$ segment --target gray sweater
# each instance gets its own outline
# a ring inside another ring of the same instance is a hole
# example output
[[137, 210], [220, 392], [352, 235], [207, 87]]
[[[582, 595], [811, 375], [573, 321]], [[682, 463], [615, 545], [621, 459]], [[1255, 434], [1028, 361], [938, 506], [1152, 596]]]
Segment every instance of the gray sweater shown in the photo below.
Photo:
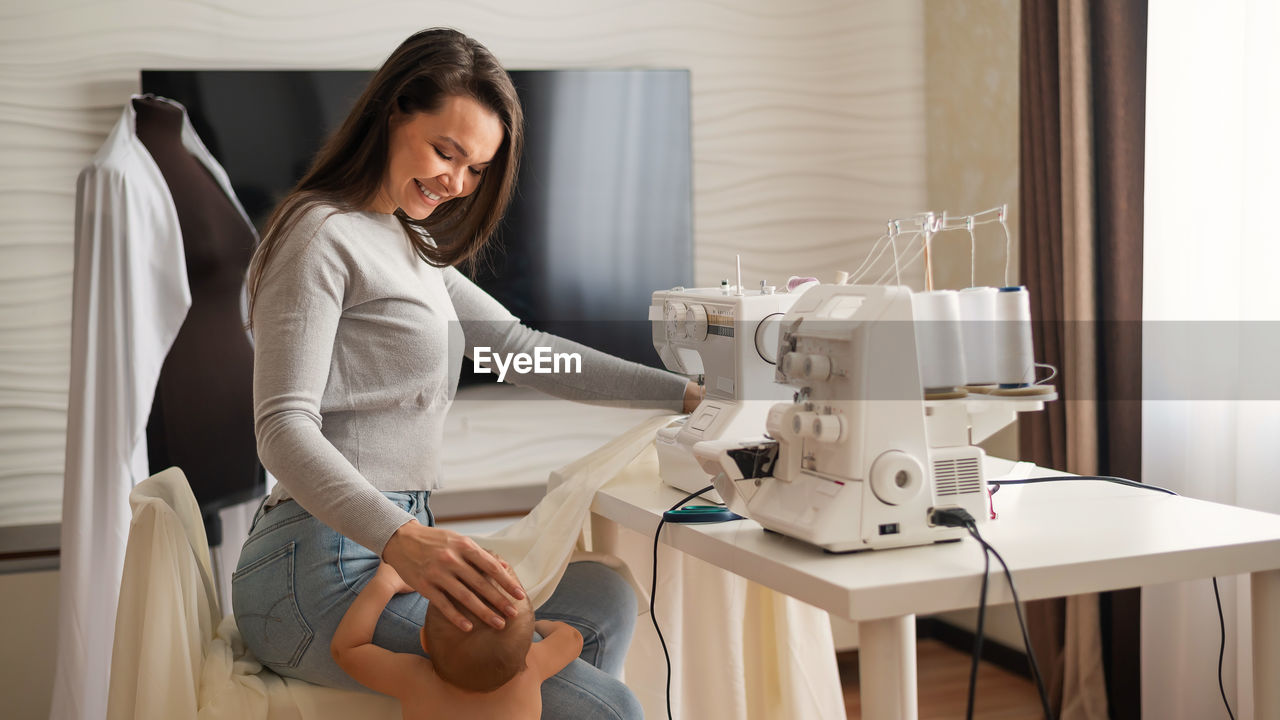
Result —
[[487, 346], [495, 353], [530, 353], [538, 346], [581, 355], [581, 374], [506, 374], [507, 380], [571, 400], [680, 409], [686, 380], [674, 374], [632, 363], [524, 326], [501, 305], [454, 268], [434, 268], [417, 257], [395, 216], [370, 212], [336, 213], [332, 207], [316, 206], [307, 210], [289, 237], [283, 238], [260, 284], [254, 307], [255, 368], [254, 375], [255, 424], [260, 461], [279, 480], [270, 502], [291, 498], [332, 528], [379, 554], [397, 529], [412, 518], [378, 491], [433, 490], [441, 485], [440, 453], [445, 419], [456, 391], [463, 355], [471, 356], [474, 347]]

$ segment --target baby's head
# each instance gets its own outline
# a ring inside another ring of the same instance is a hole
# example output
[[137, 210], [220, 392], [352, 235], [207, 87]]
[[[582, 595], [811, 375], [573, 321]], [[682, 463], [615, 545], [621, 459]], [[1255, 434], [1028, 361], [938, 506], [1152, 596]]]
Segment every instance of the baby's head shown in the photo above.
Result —
[[422, 646], [430, 657], [435, 673], [447, 682], [461, 689], [476, 692], [489, 692], [502, 686], [526, 667], [526, 658], [532, 642], [534, 617], [531, 602], [526, 598], [514, 601], [518, 616], [510, 618], [495, 610], [496, 614], [506, 619], [505, 629], [497, 630], [457, 602], [453, 605], [473, 626], [471, 632], [463, 632], [441, 613], [433, 602], [428, 607], [422, 632]]

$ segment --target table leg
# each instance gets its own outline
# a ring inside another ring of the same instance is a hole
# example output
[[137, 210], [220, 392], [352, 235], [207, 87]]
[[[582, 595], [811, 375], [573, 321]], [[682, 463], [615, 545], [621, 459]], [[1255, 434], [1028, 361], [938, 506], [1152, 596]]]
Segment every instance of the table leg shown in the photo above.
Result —
[[609, 554], [616, 554], [618, 543], [618, 524], [611, 520], [593, 512], [590, 516], [591, 539], [590, 550], [594, 552]]
[[1252, 573], [1251, 579], [1254, 718], [1280, 718], [1280, 684], [1275, 681], [1280, 675], [1280, 569]]
[[859, 622], [859, 666], [861, 709], [863, 720], [917, 720], [918, 713], [915, 615], [869, 621]]

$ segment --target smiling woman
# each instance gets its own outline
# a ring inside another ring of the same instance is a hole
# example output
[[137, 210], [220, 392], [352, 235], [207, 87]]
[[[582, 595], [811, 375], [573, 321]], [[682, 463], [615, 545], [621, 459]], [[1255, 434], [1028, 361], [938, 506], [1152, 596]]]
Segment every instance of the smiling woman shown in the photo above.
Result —
[[412, 113], [394, 112], [390, 119], [390, 149], [386, 176], [371, 207], [374, 211], [389, 214], [398, 208], [414, 220], [425, 220], [438, 206], [455, 198], [469, 196], [477, 189], [487, 167], [493, 162], [504, 137], [503, 127], [498, 115], [469, 96], [451, 95], [443, 99], [438, 110]]
[[[309, 170], [268, 219], [262, 242], [254, 256], [249, 273], [250, 324], [264, 270], [305, 211], [322, 202], [341, 212], [368, 210], [396, 214], [418, 257], [439, 268], [472, 260], [493, 233], [511, 200], [523, 141], [523, 116], [518, 97], [507, 73], [486, 48], [458, 31], [439, 28], [421, 31], [403, 42], [377, 71], [340, 128], [323, 146]], [[425, 190], [443, 198], [428, 210], [429, 196], [406, 192], [415, 179], [425, 182]], [[460, 169], [483, 170], [484, 182], [458, 183]], [[481, 164], [459, 152], [460, 146], [481, 160]], [[408, 197], [415, 212], [399, 204]], [[444, 164], [432, 165], [425, 161], [433, 156]], [[448, 188], [436, 181], [443, 177], [450, 178]]]
[[[429, 494], [440, 485], [444, 421], [457, 387], [462, 357], [490, 350], [506, 358], [578, 357], [575, 373], [521, 373], [514, 381], [567, 399], [680, 410], [700, 398], [685, 378], [631, 362], [528, 328], [453, 266], [473, 258], [494, 231], [510, 199], [521, 143], [522, 115], [511, 80], [485, 48], [454, 30], [428, 30], [410, 37], [385, 63], [299, 184], [273, 214], [250, 271], [250, 310], [254, 333], [254, 415], [259, 457], [279, 482], [255, 515], [231, 584], [238, 629], [255, 655], [277, 674], [335, 687], [359, 688], [326, 651], [340, 620], [383, 561], [417, 592], [398, 595], [387, 603], [372, 643], [391, 652], [422, 653], [417, 637], [428, 605], [466, 633], [479, 621], [501, 630], [524, 594], [507, 567], [464, 535], [434, 527]], [[635, 623], [634, 595], [622, 577], [602, 564], [571, 563], [555, 591], [535, 613], [569, 623], [585, 637], [582, 655], [541, 686], [544, 718], [641, 717], [640, 703], [618, 678]]]

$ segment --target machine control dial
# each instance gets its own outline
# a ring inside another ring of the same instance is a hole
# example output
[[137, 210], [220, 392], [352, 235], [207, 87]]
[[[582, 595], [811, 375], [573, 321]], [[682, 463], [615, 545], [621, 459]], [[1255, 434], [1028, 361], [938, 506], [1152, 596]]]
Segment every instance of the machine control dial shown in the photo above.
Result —
[[664, 319], [667, 326], [667, 331], [669, 336], [676, 339], [681, 339], [685, 337], [687, 331], [685, 321], [687, 313], [687, 307], [683, 302], [667, 301], [664, 307]]
[[781, 366], [783, 374], [789, 378], [797, 377], [802, 378], [801, 372], [802, 372], [804, 360], [804, 354], [796, 352], [788, 352], [783, 357]]
[[781, 323], [784, 313], [772, 313], [760, 321], [756, 327], [754, 340], [757, 352], [765, 362], [776, 365], [778, 358], [779, 339], [781, 330]]
[[685, 323], [685, 336], [694, 341], [700, 341], [706, 339], [708, 332], [708, 321], [707, 312], [704, 306], [700, 304], [690, 304], [686, 306]]
[[823, 381], [831, 377], [832, 371], [831, 357], [825, 355], [790, 352], [783, 356], [782, 370], [786, 376], [802, 379]]
[[832, 369], [832, 365], [830, 356], [814, 354], [805, 357], [802, 367], [802, 373], [806, 378], [816, 380], [825, 380], [831, 377]]
[[878, 499], [889, 505], [901, 505], [909, 503], [924, 489], [926, 477], [925, 469], [914, 456], [900, 451], [892, 450], [882, 454], [873, 462], [870, 474], [871, 488]]
[[814, 417], [812, 428], [812, 435], [817, 442], [830, 443], [835, 443], [844, 439], [846, 435], [844, 431], [844, 422], [840, 416], [832, 414], [825, 414]]

